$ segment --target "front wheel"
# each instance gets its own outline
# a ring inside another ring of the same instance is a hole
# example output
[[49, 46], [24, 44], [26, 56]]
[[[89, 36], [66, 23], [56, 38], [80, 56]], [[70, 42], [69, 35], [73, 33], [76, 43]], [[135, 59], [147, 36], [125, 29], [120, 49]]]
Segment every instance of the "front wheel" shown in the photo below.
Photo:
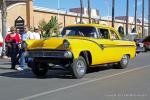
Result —
[[48, 71], [48, 67], [47, 63], [42, 62], [34, 61], [32, 65], [32, 72], [38, 77], [44, 77]]
[[71, 65], [71, 72], [74, 78], [78, 79], [82, 78], [85, 74], [87, 70], [87, 65], [85, 59], [81, 56], [77, 59], [75, 59]]
[[115, 65], [114, 64], [114, 68], [121, 69], [122, 69], [126, 68], [129, 62], [129, 55], [124, 55], [120, 61]]

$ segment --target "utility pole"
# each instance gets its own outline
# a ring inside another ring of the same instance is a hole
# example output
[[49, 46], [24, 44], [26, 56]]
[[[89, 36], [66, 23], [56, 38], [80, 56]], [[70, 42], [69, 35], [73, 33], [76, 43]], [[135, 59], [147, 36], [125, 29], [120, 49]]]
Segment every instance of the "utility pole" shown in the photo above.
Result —
[[135, 23], [135, 27], [134, 28], [136, 33], [137, 31], [137, 0], [135, 0], [135, 19], [134, 17]]
[[144, 0], [142, 0], [142, 37], [144, 37]]
[[81, 9], [80, 14], [80, 24], [82, 24], [83, 14], [83, 0], [80, 0], [80, 11]]
[[[6, 1], [4, 0], [2, 0], [2, 7], [1, 5], [2, 9], [1, 11], [2, 15], [2, 34], [3, 40], [4, 41], [4, 40], [6, 33], [6, 19], [7, 15], [6, 10]], [[2, 51], [2, 56], [5, 56], [5, 42], [4, 42], [3, 42], [3, 46]]]
[[91, 24], [91, 0], [88, 0], [88, 12], [89, 20], [89, 24]]
[[112, 0], [112, 27], [114, 27], [114, 10], [115, 4], [115, 0]]
[[128, 33], [128, 22], [129, 12], [128, 14], [129, 10], [129, 0], [127, 0], [126, 5], [126, 36]]
[[150, 35], [150, 0], [148, 0], [148, 35]]

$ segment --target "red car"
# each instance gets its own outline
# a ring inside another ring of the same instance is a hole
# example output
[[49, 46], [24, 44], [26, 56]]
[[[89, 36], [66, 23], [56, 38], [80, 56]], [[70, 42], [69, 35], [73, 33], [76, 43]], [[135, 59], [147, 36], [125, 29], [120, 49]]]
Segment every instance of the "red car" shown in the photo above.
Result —
[[146, 37], [143, 41], [144, 45], [146, 49], [146, 50], [150, 50], [150, 36]]

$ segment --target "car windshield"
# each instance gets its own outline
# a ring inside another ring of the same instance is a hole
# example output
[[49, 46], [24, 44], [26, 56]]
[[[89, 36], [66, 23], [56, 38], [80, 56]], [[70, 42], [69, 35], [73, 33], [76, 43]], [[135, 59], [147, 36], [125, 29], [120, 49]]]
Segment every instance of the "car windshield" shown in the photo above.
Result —
[[97, 38], [97, 34], [96, 29], [95, 27], [68, 27], [64, 28], [61, 34], [64, 36], [79, 36], [90, 37]]

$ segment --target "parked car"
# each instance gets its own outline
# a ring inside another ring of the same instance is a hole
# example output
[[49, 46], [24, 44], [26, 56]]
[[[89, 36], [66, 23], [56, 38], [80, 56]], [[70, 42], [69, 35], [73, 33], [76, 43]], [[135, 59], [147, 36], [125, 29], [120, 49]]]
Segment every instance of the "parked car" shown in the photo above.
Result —
[[150, 36], [147, 36], [143, 41], [144, 45], [146, 49], [146, 50], [150, 50]]
[[143, 39], [141, 37], [140, 39], [138, 33], [129, 33], [125, 38], [130, 41], [135, 41], [136, 45], [136, 53], [145, 52], [146, 49], [145, 48], [143, 43]]
[[135, 38], [134, 40], [136, 43], [136, 52], [138, 53], [147, 51], [146, 50], [146, 49], [144, 45], [143, 40], [142, 38]]
[[47, 39], [41, 40], [28, 40], [24, 42], [23, 42], [22, 46], [26, 49], [26, 56], [33, 59], [32, 70], [33, 73], [37, 76], [45, 76], [49, 68], [50, 70], [50, 65], [60, 65], [69, 70], [74, 78], [81, 78], [85, 75], [88, 68], [91, 67], [95, 67], [95, 65], [108, 64], [114, 64], [114, 67], [122, 69], [127, 67], [129, 60], [134, 58], [136, 55], [136, 46], [135, 42], [131, 41], [123, 40], [120, 36], [119, 34], [114, 28], [103, 25], [95, 24], [75, 24], [77, 25], [72, 25], [65, 27], [64, 28], [61, 33], [63, 37], [52, 37]]

